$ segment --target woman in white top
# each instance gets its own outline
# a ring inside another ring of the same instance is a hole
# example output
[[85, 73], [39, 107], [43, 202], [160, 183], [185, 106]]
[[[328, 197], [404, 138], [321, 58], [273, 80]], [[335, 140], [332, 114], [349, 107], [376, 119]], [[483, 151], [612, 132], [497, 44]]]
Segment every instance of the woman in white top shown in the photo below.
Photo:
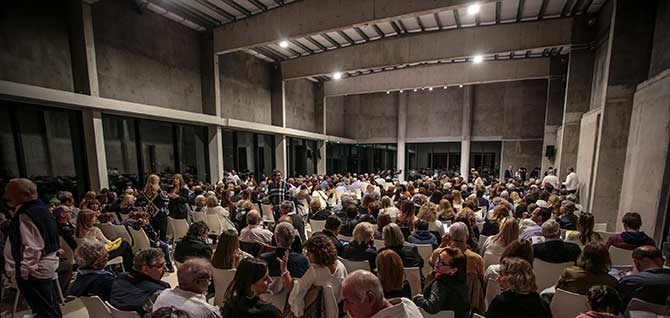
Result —
[[398, 208], [394, 206], [393, 201], [388, 196], [384, 196], [381, 201], [382, 205], [382, 209], [378, 212], [388, 214], [391, 216], [392, 220], [395, 220], [399, 212]]
[[290, 293], [288, 300], [291, 310], [296, 317], [301, 317], [304, 313], [304, 299], [309, 289], [313, 286], [331, 286], [335, 297], [335, 302], [334, 306], [328, 306], [328, 295], [324, 295], [323, 301], [326, 305], [327, 311], [324, 317], [329, 318], [337, 318], [338, 313], [337, 306], [341, 298], [340, 291], [342, 282], [347, 275], [347, 271], [345, 267], [337, 258], [337, 250], [329, 237], [324, 235], [315, 235], [308, 240], [304, 247], [306, 251], [305, 255], [309, 258], [311, 265], [305, 274], [294, 282], [291, 280], [290, 273], [286, 270], [287, 257], [288, 253], [286, 253], [284, 258], [280, 263], [283, 283], [286, 288], [293, 288]]
[[217, 215], [220, 219], [225, 218], [229, 218], [229, 211], [228, 211], [220, 205], [216, 196], [215, 195], [211, 195], [206, 198], [206, 205], [203, 210], [206, 214], [211, 215]]
[[[80, 211], [77, 219], [74, 238], [78, 245], [80, 245], [86, 240], [91, 240], [98, 241], [103, 244], [110, 243], [112, 242], [107, 238], [105, 236], [99, 228], [94, 225], [97, 223], [97, 212], [87, 209], [85, 209]], [[121, 241], [120, 245], [114, 247], [110, 250], [108, 249], [109, 254], [107, 259], [111, 260], [121, 255], [126, 272], [133, 268], [133, 253], [132, 248], [127, 241]]]
[[515, 218], [511, 217], [505, 217], [500, 223], [500, 230], [498, 234], [488, 237], [484, 243], [482, 249], [482, 256], [486, 253], [496, 255], [501, 255], [509, 245], [513, 242], [518, 239], [519, 235], [519, 223]]
[[313, 198], [317, 198], [320, 200], [322, 209], [327, 207], [327, 201], [328, 197], [326, 193], [323, 190], [321, 184], [317, 183], [314, 187], [314, 191], [312, 192], [312, 196]]

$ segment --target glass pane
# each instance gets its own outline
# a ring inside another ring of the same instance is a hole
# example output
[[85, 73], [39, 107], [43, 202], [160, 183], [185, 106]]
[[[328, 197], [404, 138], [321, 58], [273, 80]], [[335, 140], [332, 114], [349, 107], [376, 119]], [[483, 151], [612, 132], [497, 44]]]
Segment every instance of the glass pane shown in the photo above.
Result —
[[253, 175], [255, 172], [255, 162], [254, 139], [254, 134], [249, 132], [237, 132], [236, 134], [237, 138], [236, 155], [237, 170], [241, 178], [244, 179], [249, 175]]
[[195, 179], [203, 181], [209, 181], [208, 168], [208, 150], [207, 146], [208, 134], [206, 127], [186, 125], [177, 125], [180, 168], [180, 173], [187, 175], [192, 175]]
[[103, 115], [103, 132], [104, 136], [109, 183], [111, 190], [118, 191], [125, 188], [129, 185], [139, 186], [142, 182], [139, 177], [137, 154], [135, 128], [135, 119], [115, 116]]
[[234, 146], [234, 132], [230, 130], [222, 130], [223, 149], [223, 156], [224, 170], [228, 171], [237, 169], [235, 165]]
[[172, 124], [163, 122], [145, 120], [141, 120], [139, 129], [141, 142], [145, 173], [167, 174], [169, 175], [175, 173], [174, 142], [173, 137]]
[[274, 135], [257, 134], [258, 141], [257, 156], [258, 159], [256, 173], [256, 180], [262, 180], [266, 177], [271, 175], [274, 165], [273, 159], [274, 159]]
[[[0, 149], [3, 149], [0, 153], [0, 180], [6, 181], [19, 176], [19, 168], [12, 129], [12, 125], [9, 110], [8, 108], [2, 107], [0, 109]], [[0, 186], [2, 186], [0, 192], [4, 191], [4, 181]]]

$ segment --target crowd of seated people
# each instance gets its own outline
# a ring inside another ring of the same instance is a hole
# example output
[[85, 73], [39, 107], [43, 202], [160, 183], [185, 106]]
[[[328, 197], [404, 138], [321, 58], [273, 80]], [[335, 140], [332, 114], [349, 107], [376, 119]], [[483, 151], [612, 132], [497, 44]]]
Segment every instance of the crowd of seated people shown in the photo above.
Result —
[[[638, 213], [626, 213], [622, 220], [624, 230], [604, 241], [594, 228], [595, 216], [579, 208], [576, 196], [540, 180], [516, 178], [500, 181], [481, 178], [474, 171], [470, 183], [459, 177], [424, 176], [409, 182], [397, 182], [373, 174], [291, 177], [284, 180], [276, 170], [270, 178], [258, 181], [229, 172], [218, 184], [208, 184], [178, 175], [167, 178], [149, 174], [141, 191], [131, 186], [117, 194], [111, 191], [88, 192], [77, 205], [72, 193], [61, 193], [47, 204], [38, 199], [35, 186], [26, 178], [10, 182], [5, 190], [11, 207], [3, 227], [5, 276], [15, 278], [32, 311], [40, 317], [62, 317], [50, 278], [57, 274], [64, 294], [77, 297], [98, 296], [117, 309], [145, 314], [164, 311], [166, 306], [192, 317], [274, 317], [309, 314], [308, 292], [328, 285], [333, 291], [337, 312], [322, 312], [324, 317], [408, 317], [448, 310], [462, 318], [477, 313], [490, 317], [551, 317], [548, 300], [556, 288], [587, 296], [591, 308], [581, 316], [594, 318], [597, 313], [622, 314], [632, 298], [666, 306], [670, 287], [670, 271], [655, 241], [641, 231], [642, 219]], [[112, 224], [146, 233], [150, 246], [133, 253], [132, 242], [105, 237], [100, 226]], [[556, 277], [554, 289], [538, 290], [533, 264], [535, 259], [548, 263], [572, 264]], [[206, 299], [215, 292], [214, 271], [236, 270], [222, 303], [212, 303]], [[633, 271], [613, 267], [609, 252], [610, 247], [631, 250]], [[167, 230], [168, 218], [185, 220], [189, 225], [185, 237], [171, 237]], [[193, 213], [215, 215], [225, 227], [213, 235], [207, 222], [195, 221]], [[264, 294], [286, 292], [288, 305], [278, 308], [264, 300]], [[406, 269], [419, 268], [419, 289], [413, 292]], [[348, 271], [346, 263], [367, 261], [370, 270]], [[164, 281], [164, 274], [175, 271], [179, 285], [174, 288]], [[486, 286], [493, 281], [502, 292], [485, 299]], [[60, 241], [74, 252], [74, 260], [63, 259]], [[123, 268], [108, 265], [108, 261], [121, 256]], [[431, 255], [420, 254], [417, 245], [431, 247]], [[18, 243], [31, 247], [20, 252], [11, 247]], [[322, 230], [313, 231], [311, 220], [321, 222]], [[15, 258], [23, 258], [17, 275]], [[485, 267], [484, 258], [495, 260]], [[265, 215], [269, 204], [272, 217]]]

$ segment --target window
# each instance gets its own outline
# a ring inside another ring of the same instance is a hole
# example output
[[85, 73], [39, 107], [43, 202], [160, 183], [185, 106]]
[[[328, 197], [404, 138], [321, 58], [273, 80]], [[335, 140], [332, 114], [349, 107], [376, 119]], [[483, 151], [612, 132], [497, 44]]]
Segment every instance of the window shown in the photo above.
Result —
[[418, 143], [406, 144], [407, 157], [406, 162], [406, 168], [409, 173], [407, 176], [418, 173], [428, 174], [439, 173], [446, 173], [450, 175], [458, 174], [460, 170], [460, 142], [445, 142], [441, 143]]
[[270, 175], [275, 166], [274, 145], [275, 141], [273, 135], [239, 131], [223, 130], [223, 146], [224, 170], [236, 170], [242, 179], [248, 176], [252, 176], [259, 181]]
[[287, 156], [288, 164], [287, 166], [289, 171], [288, 176], [308, 175], [316, 174], [318, 161], [319, 157], [318, 142], [314, 140], [310, 140], [297, 138], [287, 137], [287, 144], [288, 151]]

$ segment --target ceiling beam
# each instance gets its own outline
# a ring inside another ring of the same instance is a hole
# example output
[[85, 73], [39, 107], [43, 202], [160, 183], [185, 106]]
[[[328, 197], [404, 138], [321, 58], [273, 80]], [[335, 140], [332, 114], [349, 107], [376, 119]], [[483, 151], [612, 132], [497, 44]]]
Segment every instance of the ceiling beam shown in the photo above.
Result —
[[550, 58], [533, 58], [527, 59], [487, 61], [481, 64], [465, 63], [459, 63], [437, 64], [399, 69], [346, 78], [336, 81], [327, 81], [324, 85], [325, 96], [331, 97], [345, 95], [392, 91], [404, 89], [431, 87], [442, 87], [446, 85], [474, 84], [490, 82], [511, 81], [528, 79], [547, 78], [550, 74]]
[[486, 26], [409, 34], [387, 38], [383, 41], [374, 41], [282, 62], [283, 79], [293, 79], [326, 74], [336, 71], [346, 72], [407, 64], [468, 57], [478, 54], [489, 54], [557, 46], [570, 45], [573, 22], [573, 18], [564, 18]]
[[[276, 42], [282, 39], [300, 38], [305, 36], [324, 33], [366, 24], [375, 24], [397, 20], [403, 17], [416, 17], [441, 11], [464, 7], [470, 4], [473, 0], [417, 0], [409, 1], [387, 0], [302, 0], [235, 22], [223, 25], [214, 29], [214, 43], [215, 51], [219, 54]], [[497, 0], [480, 0], [481, 4], [492, 2]], [[239, 11], [243, 9], [239, 4], [233, 8]], [[223, 0], [228, 3], [233, 0]], [[245, 15], [250, 12], [246, 9]]]

